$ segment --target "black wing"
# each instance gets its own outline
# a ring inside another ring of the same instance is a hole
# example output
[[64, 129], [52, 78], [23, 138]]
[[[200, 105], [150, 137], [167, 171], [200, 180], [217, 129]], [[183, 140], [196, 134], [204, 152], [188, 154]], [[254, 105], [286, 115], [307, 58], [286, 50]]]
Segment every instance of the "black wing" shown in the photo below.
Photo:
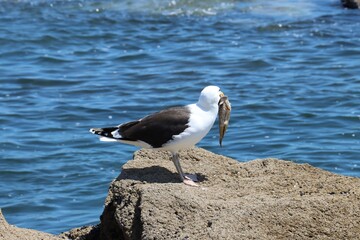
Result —
[[123, 140], [127, 140], [134, 141], [140, 140], [149, 144], [154, 148], [158, 148], [173, 138], [174, 135], [177, 135], [184, 131], [188, 126], [190, 114], [189, 108], [185, 106], [186, 107], [174, 107], [149, 115], [144, 118], [139, 120], [126, 123], [119, 126], [119, 132]]

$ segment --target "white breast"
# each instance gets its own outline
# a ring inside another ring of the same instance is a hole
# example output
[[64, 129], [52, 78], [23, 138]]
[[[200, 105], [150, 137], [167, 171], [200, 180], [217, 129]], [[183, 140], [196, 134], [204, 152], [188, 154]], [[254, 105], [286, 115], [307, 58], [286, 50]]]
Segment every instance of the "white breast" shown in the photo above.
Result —
[[162, 147], [162, 149], [172, 151], [174, 152], [183, 149], [191, 148], [192, 147], [205, 137], [210, 130], [214, 123], [216, 119], [218, 110], [218, 106], [217, 104], [206, 110], [202, 108], [197, 104], [190, 104], [188, 106], [190, 110], [191, 115], [188, 124], [189, 126], [185, 131], [178, 135], [174, 136], [173, 140], [170, 141]]

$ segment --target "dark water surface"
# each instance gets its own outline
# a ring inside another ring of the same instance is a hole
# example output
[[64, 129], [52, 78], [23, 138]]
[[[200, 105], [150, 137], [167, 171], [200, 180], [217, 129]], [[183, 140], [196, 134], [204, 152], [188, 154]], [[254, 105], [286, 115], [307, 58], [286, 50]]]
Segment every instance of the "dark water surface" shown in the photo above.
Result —
[[218, 145], [218, 130], [216, 125], [209, 134], [198, 146], [243, 161], [267, 157], [275, 157], [313, 165], [339, 174], [360, 177], [360, 11], [342, 9], [338, 0], [300, 1], [281, 0], [272, 2], [261, 0], [234, 1], [200, 0], [121, 1], [0, 1], [0, 123], [1, 128], [0, 151], [0, 204], [9, 222], [18, 226], [58, 233], [79, 226], [98, 223], [109, 183], [119, 174], [122, 164], [132, 157], [135, 147], [118, 144], [98, 142], [97, 138], [87, 132], [90, 127], [107, 126], [138, 118], [168, 106], [188, 104], [196, 101], [202, 88], [210, 84], [217, 85], [229, 96], [233, 106], [231, 123], [221, 149]]

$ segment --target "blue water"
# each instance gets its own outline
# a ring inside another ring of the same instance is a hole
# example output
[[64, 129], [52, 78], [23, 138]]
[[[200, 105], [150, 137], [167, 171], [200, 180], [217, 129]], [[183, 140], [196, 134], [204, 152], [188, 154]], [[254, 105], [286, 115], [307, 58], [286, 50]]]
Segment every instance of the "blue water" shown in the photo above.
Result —
[[90, 127], [109, 126], [135, 119], [168, 106], [183, 105], [196, 101], [202, 88], [210, 84], [219, 86], [230, 98], [233, 108], [230, 126], [223, 142], [224, 148], [219, 148], [217, 124], [198, 146], [243, 161], [248, 161], [256, 158], [275, 157], [312, 165], [339, 174], [360, 177], [360, 11], [341, 9], [340, 0], [298, 1], [285, 0], [267, 1], [204, 0], [200, 1], [182, 0], [93, 1], [0, 1], [0, 125], [1, 129], [0, 148], [1, 153], [0, 172], [0, 206], [9, 222], [21, 227], [32, 228], [57, 234], [75, 227], [98, 223], [109, 184], [119, 173], [123, 164], [132, 157], [135, 147], [118, 144], [98, 142], [97, 138], [87, 132]]

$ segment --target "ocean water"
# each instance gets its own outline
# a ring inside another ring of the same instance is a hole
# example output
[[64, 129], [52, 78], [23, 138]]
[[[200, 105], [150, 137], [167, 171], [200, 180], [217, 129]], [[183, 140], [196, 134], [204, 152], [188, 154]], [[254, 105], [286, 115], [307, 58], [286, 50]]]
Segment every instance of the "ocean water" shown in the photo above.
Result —
[[259, 158], [274, 157], [312, 165], [338, 174], [360, 177], [360, 11], [343, 9], [338, 0], [281, 0], [275, 1], [251, 0], [194, 0], [54, 1], [2, 0], [0, 4], [0, 148], [0, 205], [9, 223], [22, 227], [31, 228], [57, 234], [75, 227], [98, 223], [109, 184], [120, 173], [122, 164], [132, 158], [135, 147], [118, 144], [101, 142], [87, 131], [90, 127], [113, 126], [171, 106], [195, 103], [202, 88], [208, 85], [218, 85], [231, 100], [233, 108], [229, 129], [223, 141], [223, 148], [219, 147], [217, 122], [208, 135], [197, 146], [243, 161]]

